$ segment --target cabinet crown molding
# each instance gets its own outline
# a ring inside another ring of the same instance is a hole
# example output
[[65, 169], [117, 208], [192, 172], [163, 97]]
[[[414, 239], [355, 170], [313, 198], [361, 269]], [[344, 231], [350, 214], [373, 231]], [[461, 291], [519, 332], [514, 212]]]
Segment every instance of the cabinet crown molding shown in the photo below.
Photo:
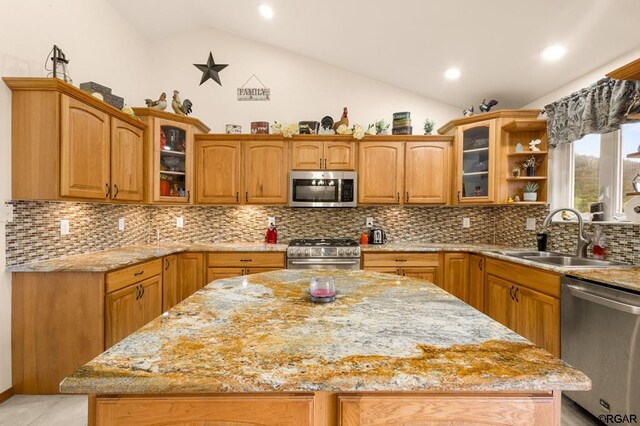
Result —
[[451, 120], [437, 130], [439, 134], [443, 135], [448, 133], [458, 126], [475, 123], [481, 121], [502, 118], [534, 119], [536, 119], [540, 113], [540, 109], [524, 109], [510, 110], [504, 109], [506, 110], [498, 110], [485, 113], [481, 113], [468, 117], [463, 117]]

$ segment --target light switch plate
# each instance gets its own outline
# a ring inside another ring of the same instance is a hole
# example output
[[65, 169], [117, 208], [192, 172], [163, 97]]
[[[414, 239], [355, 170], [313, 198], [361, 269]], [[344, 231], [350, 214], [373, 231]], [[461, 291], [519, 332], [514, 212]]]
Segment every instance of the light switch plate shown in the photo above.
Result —
[[7, 223], [12, 222], [13, 220], [13, 207], [11, 204], [3, 203], [0, 207], [0, 222]]
[[177, 217], [176, 220], [176, 227], [179, 228], [183, 228], [184, 226], [184, 218], [182, 217]]
[[120, 231], [124, 231], [125, 229], [125, 219], [123, 218], [119, 218], [118, 221], [118, 230]]
[[70, 231], [70, 221], [66, 219], [62, 219], [60, 222], [60, 235], [63, 236], [68, 235]]
[[374, 221], [373, 222], [373, 217], [366, 217], [366, 226], [369, 227], [373, 227]]
[[470, 222], [470, 218], [465, 218], [467, 217], [463, 218], [463, 222], [462, 227], [465, 228], [470, 228], [471, 224]]
[[269, 227], [273, 225], [274, 227], [276, 224], [276, 218], [274, 217], [269, 216], [268, 218], [268, 222], [267, 224]]
[[526, 230], [536, 230], [536, 219], [534, 218], [527, 218], [526, 221]]

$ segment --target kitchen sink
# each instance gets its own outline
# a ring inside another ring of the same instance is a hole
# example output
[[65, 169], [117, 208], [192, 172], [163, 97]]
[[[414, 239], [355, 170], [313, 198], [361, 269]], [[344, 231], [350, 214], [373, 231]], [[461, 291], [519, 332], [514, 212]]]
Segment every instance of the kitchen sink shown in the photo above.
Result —
[[535, 251], [499, 251], [500, 254], [514, 257], [523, 258], [535, 257], [566, 256], [566, 255], [557, 252]]
[[525, 256], [522, 258], [533, 261], [564, 267], [586, 267], [590, 268], [605, 267], [609, 267], [632, 266], [625, 263], [604, 260], [563, 255], [555, 256]]

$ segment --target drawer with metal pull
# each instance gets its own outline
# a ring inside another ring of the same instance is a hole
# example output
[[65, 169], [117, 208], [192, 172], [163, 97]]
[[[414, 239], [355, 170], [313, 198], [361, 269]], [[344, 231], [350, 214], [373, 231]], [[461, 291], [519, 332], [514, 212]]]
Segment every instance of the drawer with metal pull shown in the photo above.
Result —
[[394, 253], [388, 252], [386, 253], [364, 253], [363, 258], [364, 268], [375, 267], [439, 267], [439, 253], [414, 253], [398, 252]]
[[147, 279], [162, 273], [162, 259], [157, 259], [155, 260], [139, 264], [125, 268], [112, 272], [106, 274], [106, 293], [110, 293]]
[[285, 252], [264, 252], [260, 253], [254, 252], [221, 252], [216, 253], [208, 253], [208, 267], [265, 267], [284, 268], [285, 264]]

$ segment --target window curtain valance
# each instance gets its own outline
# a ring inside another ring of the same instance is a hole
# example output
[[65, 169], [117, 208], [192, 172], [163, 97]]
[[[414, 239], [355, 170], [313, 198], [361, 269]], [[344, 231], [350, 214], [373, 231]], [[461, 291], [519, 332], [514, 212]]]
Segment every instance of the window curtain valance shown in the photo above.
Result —
[[544, 107], [548, 119], [547, 123], [549, 146], [554, 147], [559, 144], [572, 142], [580, 139], [587, 134], [596, 133], [600, 134], [618, 130], [623, 123], [631, 121], [626, 118], [626, 113], [640, 112], [640, 81], [622, 80], [604, 78], [592, 85]]

